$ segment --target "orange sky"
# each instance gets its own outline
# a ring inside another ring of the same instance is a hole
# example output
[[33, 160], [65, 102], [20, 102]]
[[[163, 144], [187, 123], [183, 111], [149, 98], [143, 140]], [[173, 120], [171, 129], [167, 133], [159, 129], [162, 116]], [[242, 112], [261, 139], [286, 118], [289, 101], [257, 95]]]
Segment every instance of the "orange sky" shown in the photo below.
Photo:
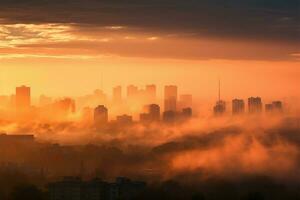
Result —
[[111, 88], [117, 85], [125, 85], [134, 84], [140, 86], [154, 83], [158, 85], [160, 94], [163, 86], [167, 84], [177, 84], [181, 93], [191, 93], [198, 98], [211, 100], [217, 98], [217, 81], [219, 77], [222, 82], [222, 97], [229, 99], [236, 97], [244, 98], [257, 95], [268, 98], [300, 97], [299, 87], [300, 83], [299, 52], [292, 43], [268, 40], [235, 39], [184, 34], [142, 31], [137, 28], [122, 26], [102, 26], [98, 27], [84, 26], [77, 26], [73, 24], [55, 24], [45, 23], [43, 24], [0, 24], [0, 93], [5, 94], [12, 94], [16, 86], [24, 84], [32, 87], [33, 96], [37, 97], [41, 94], [56, 96], [77, 96], [90, 93], [95, 89], [101, 87], [100, 77], [103, 76], [103, 89], [107, 94], [111, 95]]
[[175, 84], [179, 85], [180, 93], [193, 93], [196, 97], [205, 98], [216, 98], [218, 76], [222, 81], [222, 93], [224, 98], [241, 97], [246, 97], [252, 95], [259, 95], [265, 97], [280, 98], [284, 97], [299, 96], [299, 81], [300, 70], [297, 62], [253, 61], [208, 60], [206, 61], [184, 60], [156, 59], [134, 58], [125, 58], [114, 56], [95, 59], [66, 59], [26, 58], [2, 59], [0, 64], [1, 76], [0, 88], [2, 93], [7, 94], [14, 92], [14, 87], [23, 84], [30, 85], [33, 89], [33, 95], [36, 96], [43, 94], [58, 96], [76, 96], [90, 93], [95, 89], [101, 87], [101, 74], [103, 74], [103, 90], [110, 95], [112, 87], [119, 84], [125, 86], [131, 84], [135, 84], [141, 87], [146, 84], [156, 83], [160, 88], [160, 94], [163, 85], [168, 84]]

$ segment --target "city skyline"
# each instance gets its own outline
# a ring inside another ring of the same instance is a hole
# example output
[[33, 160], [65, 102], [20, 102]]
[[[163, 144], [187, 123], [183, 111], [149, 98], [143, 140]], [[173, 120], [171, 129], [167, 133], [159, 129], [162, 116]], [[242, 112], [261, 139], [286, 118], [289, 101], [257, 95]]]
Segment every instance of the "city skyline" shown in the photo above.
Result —
[[0, 200], [300, 200], [300, 57], [300, 0], [0, 0]]
[[[229, 98], [236, 96], [243, 97], [255, 95], [273, 98], [300, 98], [300, 93], [297, 87], [300, 83], [298, 79], [297, 63], [291, 64], [289, 68], [286, 63], [274, 62], [272, 67], [264, 67], [266, 63], [260, 63], [246, 64], [248, 67], [239, 67], [241, 63], [237, 61], [222, 67], [222, 61], [218, 61], [211, 66], [207, 63], [199, 63], [197, 67], [193, 67], [189, 62], [179, 61], [166, 61], [166, 63], [174, 63], [177, 67], [166, 66], [161, 68], [155, 68], [155, 66], [159, 66], [158, 61], [153, 61], [149, 60], [148, 64], [141, 63], [143, 67], [139, 68], [140, 62], [134, 62], [123, 68], [120, 62], [112, 67], [96, 66], [101, 64], [91, 63], [90, 66], [84, 67], [80, 66], [68, 67], [62, 65], [53, 67], [49, 66], [29, 66], [19, 67], [8, 64], [6, 66], [6, 61], [1, 61], [0, 76], [0, 93], [8, 95], [18, 85], [32, 85], [35, 89], [32, 94], [35, 98], [41, 94], [46, 93], [53, 97], [62, 96], [81, 96], [97, 88], [101, 88], [101, 79], [100, 74], [103, 73], [102, 89], [107, 93], [111, 93], [111, 88], [118, 85], [126, 86], [132, 84], [136, 85], [140, 87], [147, 84], [168, 85], [172, 84], [179, 85], [186, 90], [185, 93], [194, 93], [195, 98], [204, 99], [214, 99], [216, 95], [217, 81], [220, 76], [223, 83], [224, 97]], [[136, 74], [130, 74], [125, 77], [121, 76], [127, 73], [128, 68], [133, 70]], [[188, 74], [185, 73], [186, 66], [190, 69]], [[163, 92], [162, 88], [158, 88], [159, 93]], [[276, 73], [269, 74], [270, 71], [275, 71]], [[268, 73], [268, 77], [263, 75]], [[255, 84], [251, 83], [255, 80]]]
[[[0, 103], [3, 112], [9, 114], [16, 114], [16, 120], [29, 117], [38, 119], [40, 114], [46, 115], [50, 115], [55, 118], [62, 120], [66, 120], [72, 115], [76, 116], [79, 112], [82, 118], [76, 120], [89, 122], [94, 121], [95, 127], [106, 127], [109, 122], [115, 117], [117, 122], [125, 120], [127, 124], [137, 120], [138, 121], [145, 124], [162, 121], [165, 122], [187, 121], [183, 119], [189, 119], [198, 115], [204, 108], [199, 108], [199, 104], [196, 104], [192, 94], [179, 94], [177, 85], [168, 85], [164, 86], [164, 94], [160, 97], [157, 93], [157, 85], [153, 84], [147, 84], [144, 88], [140, 88], [134, 85], [130, 85], [126, 87], [125, 95], [122, 94], [123, 86], [117, 86], [113, 87], [109, 98], [103, 91], [98, 89], [92, 94], [76, 98], [64, 97], [57, 98], [57, 99], [43, 95], [41, 95], [37, 105], [32, 104], [32, 99], [31, 94], [32, 88], [24, 85], [16, 87], [15, 94], [8, 96], [1, 96]], [[294, 113], [291, 109], [283, 109], [289, 107], [286, 102], [277, 99], [273, 99], [271, 103], [263, 102], [261, 97], [248, 97], [245, 104], [245, 100], [235, 98], [229, 103], [221, 98], [221, 85], [219, 80], [218, 96], [216, 103], [211, 109], [212, 113], [216, 116], [223, 116], [229, 113], [236, 116], [240, 116], [246, 113], [253, 114], [259, 114], [263, 113], [270, 114], [281, 113], [285, 112]], [[211, 114], [206, 113], [207, 117]]]

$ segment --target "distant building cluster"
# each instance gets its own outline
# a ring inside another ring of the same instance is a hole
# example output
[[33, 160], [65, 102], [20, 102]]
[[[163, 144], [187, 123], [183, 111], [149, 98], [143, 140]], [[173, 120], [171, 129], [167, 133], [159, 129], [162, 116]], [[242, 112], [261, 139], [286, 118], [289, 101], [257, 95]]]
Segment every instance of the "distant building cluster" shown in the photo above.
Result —
[[[147, 85], [145, 90], [140, 90], [135, 86], [131, 85], [127, 87], [127, 98], [130, 101], [134, 101], [138, 97], [144, 96], [149, 104], [143, 106], [143, 112], [139, 114], [139, 122], [143, 124], [157, 123], [160, 122], [170, 123], [181, 122], [187, 120], [191, 118], [193, 114], [192, 105], [192, 95], [186, 94], [180, 96], [180, 99], [178, 99], [178, 90], [177, 86], [173, 85], [165, 86], [164, 91], [164, 107], [163, 112], [159, 104], [156, 104], [156, 85]], [[109, 109], [104, 105], [98, 105], [94, 110], [94, 122], [97, 127], [106, 127], [110, 125], [125, 126], [133, 124], [133, 117], [126, 114], [117, 116], [115, 121], [114, 120], [109, 123], [108, 118]], [[113, 100], [118, 102], [122, 101], [121, 90], [122, 90], [121, 86], [113, 88]]]
[[[280, 101], [275, 101], [269, 104], [265, 104], [265, 108], [263, 105], [262, 100], [260, 97], [249, 97], [247, 102], [248, 112], [250, 114], [260, 114], [264, 111], [268, 114], [282, 113], [283, 111], [283, 103]], [[245, 103], [243, 99], [233, 99], [232, 102], [232, 114], [234, 115], [238, 115], [246, 113], [246, 108]], [[214, 111], [215, 115], [221, 115], [225, 113], [226, 111], [226, 103], [225, 101], [219, 100], [216, 104], [214, 108]]]
[[[194, 116], [193, 103], [193, 96], [190, 94], [179, 94], [177, 85], [167, 85], [164, 87], [163, 98], [161, 101], [157, 96], [157, 87], [153, 83], [142, 88], [132, 85], [127, 86], [125, 93], [127, 97], [123, 97], [122, 86], [117, 86], [112, 89], [112, 97], [108, 98], [106, 94], [101, 90], [95, 90], [94, 93], [73, 99], [68, 97], [56, 99], [41, 95], [39, 101], [39, 106], [33, 106], [31, 100], [31, 88], [26, 86], [21, 86], [16, 88], [15, 94], [10, 97], [0, 96], [0, 106], [10, 107], [15, 111], [17, 118], [26, 120], [31, 119], [65, 120], [80, 113], [82, 122], [93, 124], [98, 128], [106, 128], [112, 126], [127, 126], [138, 123], [146, 125], [153, 123], [162, 123], [171, 124], [185, 122]], [[233, 115], [239, 115], [247, 112], [250, 114], [258, 114], [264, 111], [269, 114], [274, 113], [283, 113], [283, 103], [280, 101], [274, 101], [264, 105], [260, 97], [249, 97], [246, 102], [242, 99], [233, 99], [231, 105]], [[219, 97], [213, 108], [213, 113], [217, 116], [221, 116], [225, 113], [228, 113], [229, 107], [225, 101], [221, 99], [220, 82], [219, 84]], [[2, 114], [2, 116], [11, 116], [8, 114]], [[138, 120], [133, 120], [138, 117]]]
[[67, 177], [62, 180], [48, 184], [48, 188], [50, 197], [49, 200], [110, 200], [131, 199], [135, 198], [144, 190], [146, 186], [146, 182], [137, 181], [133, 181], [129, 179], [124, 177], [120, 177], [116, 178], [115, 182], [112, 183], [103, 181], [99, 179], [94, 179], [90, 181], [83, 181], [79, 178], [75, 177]]

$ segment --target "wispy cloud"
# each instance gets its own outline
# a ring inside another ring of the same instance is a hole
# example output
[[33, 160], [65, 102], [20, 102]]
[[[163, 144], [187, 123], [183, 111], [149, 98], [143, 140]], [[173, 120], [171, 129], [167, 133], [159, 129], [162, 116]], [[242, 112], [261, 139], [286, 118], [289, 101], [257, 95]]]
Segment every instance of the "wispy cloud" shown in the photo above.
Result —
[[82, 60], [91, 59], [97, 59], [105, 57], [109, 57], [105, 55], [92, 55], [94, 56], [88, 55], [58, 55], [40, 54], [25, 54], [19, 53], [21, 54], [0, 54], [0, 59], [7, 59], [24, 58], [42, 58], [59, 59], [78, 59]]

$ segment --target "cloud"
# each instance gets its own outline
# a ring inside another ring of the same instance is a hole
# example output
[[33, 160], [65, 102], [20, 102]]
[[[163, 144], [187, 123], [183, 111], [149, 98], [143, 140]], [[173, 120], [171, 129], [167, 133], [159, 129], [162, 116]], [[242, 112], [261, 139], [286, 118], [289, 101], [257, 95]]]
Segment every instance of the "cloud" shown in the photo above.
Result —
[[[298, 52], [300, 43], [299, 34], [299, 0], [266, 0], [262, 1], [254, 0], [241, 1], [237, 0], [224, 1], [220, 0], [185, 1], [181, 0], [126, 0], [103, 1], [93, 0], [86, 1], [82, 0], [65, 1], [51, 0], [40, 1], [36, 0], [13, 0], [15, 1], [5, 0], [0, 3], [0, 23], [6, 28], [0, 32], [0, 42], [2, 46], [13, 47], [20, 44], [27, 45], [43, 42], [45, 47], [48, 43], [59, 43], [58, 46], [63, 45], [67, 42], [89, 41], [105, 42], [120, 41], [124, 43], [120, 38], [132, 41], [125, 45], [136, 46], [137, 39], [142, 37], [145, 44], [147, 40], [158, 42], [162, 45], [170, 45], [163, 42], [164, 38], [182, 39], [197, 41], [194, 45], [200, 45], [202, 39], [218, 41], [219, 49], [223, 48], [223, 53], [207, 54], [203, 46], [197, 48], [186, 41], [185, 46], [192, 46], [186, 51], [176, 47], [181, 41], [173, 43], [177, 51], [168, 53], [167, 46], [163, 46], [164, 51], [156, 53], [151, 50], [147, 53], [147, 43], [140, 54], [135, 55], [118, 50], [117, 54], [122, 56], [149, 57], [158, 56], [164, 58], [211, 59], [245, 59], [268, 60], [299, 60], [290, 54]], [[234, 51], [224, 50], [224, 45], [223, 41], [232, 42], [231, 46], [240, 46]], [[249, 43], [258, 44], [255, 48], [250, 44], [243, 46], [239, 45], [242, 41], [249, 41]], [[110, 54], [117, 53], [108, 51], [106, 47], [100, 50]], [[263, 47], [272, 43], [272, 49]], [[203, 52], [199, 55], [194, 55], [194, 51]], [[193, 55], [180, 56], [186, 52]], [[133, 48], [134, 53], [139, 50]], [[24, 25], [17, 28], [16, 25]], [[240, 56], [240, 52], [246, 52]], [[113, 46], [108, 49], [116, 48]], [[283, 45], [284, 49], [280, 50]], [[227, 55], [229, 51], [231, 55]]]
[[[114, 27], [130, 26], [161, 31], [166, 31], [173, 30], [181, 32], [195, 32], [201, 34], [212, 34], [221, 37], [244, 37], [249, 38], [265, 37], [277, 39], [292, 40], [298, 40], [298, 31], [297, 30], [299, 18], [299, 0], [278, 0], [274, 1], [268, 0], [263, 1], [251, 0], [240, 1], [236, 0], [225, 1], [217, 0], [190, 1], [174, 0], [165, 0], [161, 1], [155, 0], [138, 0], [125, 1], [117, 0], [111, 1], [105, 0], [103, 1], [91, 0], [87, 2], [82, 0], [67, 1], [63, 2], [55, 0], [49, 1], [50, 0], [40, 1], [35, 0], [29, 1], [2, 1], [0, 17], [4, 18], [12, 22], [21, 21], [28, 23], [62, 22], [69, 23], [79, 23], [103, 26]], [[22, 12], [14, 12], [17, 10], [22, 10]]]

